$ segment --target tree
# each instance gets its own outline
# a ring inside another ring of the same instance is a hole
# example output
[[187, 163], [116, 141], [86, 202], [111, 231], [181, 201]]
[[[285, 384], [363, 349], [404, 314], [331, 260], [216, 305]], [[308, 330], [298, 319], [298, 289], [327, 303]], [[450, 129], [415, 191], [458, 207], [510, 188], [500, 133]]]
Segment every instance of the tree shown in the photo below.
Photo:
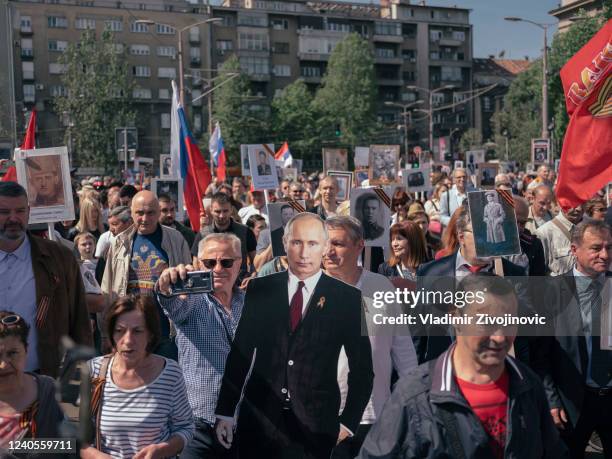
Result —
[[331, 54], [321, 88], [317, 92], [314, 102], [314, 108], [320, 114], [319, 121], [320, 131], [328, 138], [334, 138], [337, 124], [340, 128], [340, 138], [344, 144], [357, 145], [368, 140], [375, 129], [376, 123], [376, 86], [374, 66], [374, 62], [368, 42], [356, 34], [349, 34], [345, 39], [338, 43]]
[[272, 116], [276, 143], [280, 144], [288, 140], [292, 153], [297, 157], [304, 158], [308, 152], [313, 150], [320, 142], [316, 122], [317, 118], [313, 103], [313, 96], [302, 79], [298, 79], [283, 89], [280, 95], [272, 100]]
[[464, 132], [460, 140], [460, 151], [464, 153], [470, 150], [481, 147], [482, 143], [482, 137], [481, 132], [477, 129], [471, 128]]
[[59, 116], [68, 115], [74, 126], [71, 130], [73, 148], [80, 164], [110, 168], [116, 166], [117, 160], [115, 149], [115, 128], [127, 125], [133, 125], [135, 117], [133, 109], [132, 94], [133, 85], [124, 53], [118, 53], [112, 32], [104, 31], [98, 41], [94, 30], [88, 30], [82, 33], [79, 43], [69, 45], [67, 49], [60, 57], [59, 62], [66, 69], [61, 79], [67, 95], [55, 97], [54, 102], [55, 109]]
[[[241, 73], [239, 59], [233, 55], [225, 61], [220, 70], [220, 76], [232, 79], [221, 86], [225, 79], [221, 78], [217, 83], [220, 87], [213, 92], [213, 120], [220, 123], [226, 153], [231, 163], [240, 164], [240, 144], [244, 144], [270, 141], [266, 137], [269, 132], [269, 107], [259, 104], [248, 103], [254, 99], [250, 93], [250, 84], [247, 75]], [[236, 73], [240, 73], [236, 78], [232, 75]]]

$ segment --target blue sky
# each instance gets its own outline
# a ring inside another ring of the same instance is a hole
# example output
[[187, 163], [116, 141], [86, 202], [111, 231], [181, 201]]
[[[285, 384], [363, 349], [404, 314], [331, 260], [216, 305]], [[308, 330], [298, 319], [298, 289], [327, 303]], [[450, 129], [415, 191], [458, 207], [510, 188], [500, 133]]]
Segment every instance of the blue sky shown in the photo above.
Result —
[[[473, 26], [474, 34], [473, 44], [475, 57], [486, 57], [491, 54], [497, 55], [500, 51], [505, 50], [505, 58], [521, 59], [525, 56], [532, 58], [538, 57], [541, 53], [543, 38], [542, 29], [527, 23], [503, 21], [505, 16], [516, 16], [542, 23], [557, 23], [556, 18], [547, 13], [557, 7], [560, 2], [559, 0], [428, 0], [426, 5], [439, 6], [455, 6], [471, 9], [470, 20]], [[552, 27], [549, 31], [549, 45], [556, 27]], [[413, 0], [413, 4], [418, 2]]]

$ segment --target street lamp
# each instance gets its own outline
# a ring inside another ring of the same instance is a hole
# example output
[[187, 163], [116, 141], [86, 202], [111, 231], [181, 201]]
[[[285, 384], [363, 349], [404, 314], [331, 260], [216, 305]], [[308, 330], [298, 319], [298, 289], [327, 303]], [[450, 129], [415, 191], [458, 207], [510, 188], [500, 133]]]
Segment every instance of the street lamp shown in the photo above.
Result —
[[504, 20], [512, 22], [526, 22], [536, 26], [542, 29], [544, 33], [543, 60], [542, 96], [542, 130], [541, 134], [542, 138], [547, 139], [549, 138], [548, 127], [548, 94], [547, 75], [548, 71], [547, 64], [547, 37], [548, 27], [552, 26], [555, 24], [540, 23], [530, 20], [518, 17], [505, 17]]
[[404, 144], [406, 159], [408, 156], [408, 122], [410, 117], [410, 113], [408, 109], [413, 106], [418, 105], [425, 102], [422, 100], [418, 100], [407, 104], [402, 104], [394, 102], [386, 101], [384, 105], [390, 106], [394, 106], [402, 108], [402, 113], [404, 125], [403, 124], [404, 132]]
[[434, 155], [433, 154], [433, 110], [433, 94], [449, 89], [455, 88], [455, 85], [445, 85], [435, 89], [431, 90], [426, 88], [410, 85], [407, 89], [423, 91], [429, 93], [429, 106], [427, 110], [421, 109], [415, 110], [427, 113], [429, 120], [429, 146], [430, 154]]
[[[224, 20], [221, 18], [216, 18], [212, 17], [214, 18], [210, 18], [190, 24], [178, 30], [178, 47], [179, 81], [179, 99], [182, 106], [184, 107], [184, 84], [183, 61], [182, 38], [182, 33], [188, 29], [204, 24], [221, 22]], [[147, 19], [143, 19], [134, 21], [137, 23], [152, 25], [158, 24], [157, 22]], [[208, 46], [212, 46], [212, 43], [209, 42]], [[211, 64], [209, 61], [209, 65]]]

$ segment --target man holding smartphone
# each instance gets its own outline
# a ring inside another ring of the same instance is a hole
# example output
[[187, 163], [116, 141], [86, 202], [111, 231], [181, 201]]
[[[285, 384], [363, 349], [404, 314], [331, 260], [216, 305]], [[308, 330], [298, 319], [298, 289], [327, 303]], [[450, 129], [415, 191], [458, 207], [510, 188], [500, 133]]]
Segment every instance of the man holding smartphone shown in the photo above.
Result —
[[[187, 391], [188, 399], [193, 410], [196, 424], [196, 431], [193, 439], [181, 453], [181, 458], [224, 458], [231, 457], [232, 453], [219, 445], [214, 435], [215, 409], [227, 358], [242, 311], [245, 293], [234, 287], [240, 270], [241, 258], [240, 240], [233, 233], [211, 233], [200, 242], [197, 260], [199, 266], [181, 265], [166, 269], [161, 275], [156, 286], [159, 302], [166, 314], [176, 326], [177, 332], [176, 340], [180, 364], [183, 370]], [[209, 293], [185, 294], [170, 297], [172, 285], [181, 280], [186, 281], [189, 272], [193, 272], [197, 268], [213, 274], [213, 291]]]

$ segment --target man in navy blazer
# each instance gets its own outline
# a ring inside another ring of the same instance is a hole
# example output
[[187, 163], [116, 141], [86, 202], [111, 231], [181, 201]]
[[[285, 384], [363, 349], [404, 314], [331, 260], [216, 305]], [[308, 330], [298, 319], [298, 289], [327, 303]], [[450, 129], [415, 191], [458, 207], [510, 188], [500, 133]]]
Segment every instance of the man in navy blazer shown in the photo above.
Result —
[[[366, 334], [362, 336], [364, 314], [361, 292], [352, 286], [324, 274], [321, 269], [321, 261], [327, 246], [327, 232], [320, 216], [310, 213], [299, 213], [287, 223], [284, 239], [289, 267], [287, 271], [251, 280], [248, 285], [243, 311], [226, 365], [216, 411], [217, 419], [216, 432], [219, 442], [228, 449], [233, 442], [233, 422], [239, 405], [236, 436], [240, 458], [329, 458], [335, 444], [356, 432], [372, 391], [373, 375], [370, 342]], [[347, 400], [339, 417], [340, 392], [337, 380], [338, 359], [343, 346], [347, 356], [349, 367]]]
[[473, 189], [469, 184], [469, 176], [466, 169], [462, 168], [456, 168], [453, 172], [453, 185], [450, 190], [443, 192], [440, 198], [440, 220], [443, 225], [447, 226], [455, 210], [460, 207], [465, 199], [467, 199], [467, 192]]

